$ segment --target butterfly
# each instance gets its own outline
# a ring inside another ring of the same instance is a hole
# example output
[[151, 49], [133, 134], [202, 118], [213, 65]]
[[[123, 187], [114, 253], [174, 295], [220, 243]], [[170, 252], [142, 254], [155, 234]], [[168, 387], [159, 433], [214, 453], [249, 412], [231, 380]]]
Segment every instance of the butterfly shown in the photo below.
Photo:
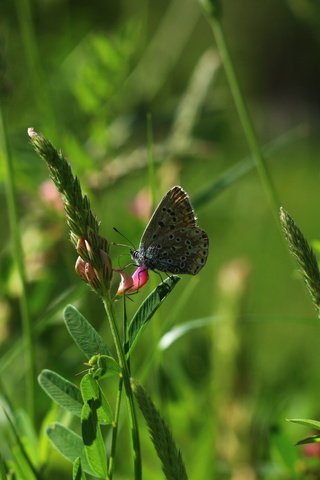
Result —
[[143, 266], [147, 269], [156, 270], [176, 274], [189, 274], [194, 275], [198, 273], [205, 264], [208, 256], [209, 244], [208, 234], [197, 225], [197, 218], [190, 202], [188, 194], [179, 186], [174, 186], [163, 197], [152, 216], [143, 233], [138, 250], [131, 250], [131, 256], [138, 266]]

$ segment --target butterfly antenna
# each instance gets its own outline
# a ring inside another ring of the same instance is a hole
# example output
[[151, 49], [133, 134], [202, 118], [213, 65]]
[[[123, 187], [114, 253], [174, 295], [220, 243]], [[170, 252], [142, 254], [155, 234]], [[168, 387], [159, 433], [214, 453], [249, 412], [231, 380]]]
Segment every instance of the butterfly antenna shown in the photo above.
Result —
[[128, 247], [131, 249], [132, 247], [135, 251], [136, 249], [136, 248], [134, 244], [123, 234], [115, 227], [113, 227], [113, 230], [120, 235], [128, 242], [129, 242], [129, 245], [121, 244], [116, 244], [118, 245]]

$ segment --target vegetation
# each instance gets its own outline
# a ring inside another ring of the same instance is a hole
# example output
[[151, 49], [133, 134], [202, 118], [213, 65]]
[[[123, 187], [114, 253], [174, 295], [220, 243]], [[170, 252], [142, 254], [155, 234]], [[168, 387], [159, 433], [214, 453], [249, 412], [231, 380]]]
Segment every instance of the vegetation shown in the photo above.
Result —
[[[168, 0], [164, 2], [43, 2], [16, 0], [1, 2], [0, 67], [0, 205], [3, 227], [0, 243], [0, 479], [133, 479], [260, 479], [273, 480], [318, 478], [320, 472], [318, 386], [320, 381], [318, 356], [320, 276], [317, 258], [320, 249], [316, 206], [319, 195], [317, 162], [319, 145], [317, 136], [319, 89], [319, 5], [309, 1], [226, 2], [215, 0]], [[133, 282], [130, 249], [137, 245], [153, 209], [172, 185], [181, 185], [189, 194], [200, 225], [209, 235], [209, 258], [204, 268], [195, 276], [149, 273], [149, 278], [139, 270]]]

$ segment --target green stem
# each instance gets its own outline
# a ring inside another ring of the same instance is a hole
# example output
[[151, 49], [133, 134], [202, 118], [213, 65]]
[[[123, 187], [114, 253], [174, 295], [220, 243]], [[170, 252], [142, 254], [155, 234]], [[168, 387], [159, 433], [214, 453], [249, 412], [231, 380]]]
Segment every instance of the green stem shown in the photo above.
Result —
[[156, 180], [155, 163], [153, 147], [154, 142], [153, 138], [152, 117], [150, 113], [148, 113], [147, 118], [147, 130], [148, 152], [148, 182], [150, 190], [151, 198], [152, 210], [155, 206], [157, 184]]
[[135, 480], [142, 480], [142, 473], [141, 458], [140, 443], [138, 425], [133, 393], [132, 391], [130, 379], [130, 374], [124, 351], [117, 326], [114, 316], [111, 300], [109, 294], [107, 293], [102, 299], [108, 318], [111, 331], [115, 345], [119, 362], [122, 369], [124, 387], [127, 399], [132, 440], [134, 463]]
[[[112, 480], [115, 454], [116, 450], [116, 446], [118, 427], [119, 418], [121, 402], [123, 383], [123, 379], [124, 378], [120, 377], [118, 385], [118, 389], [115, 410], [114, 420], [112, 433], [111, 450], [108, 468], [108, 480]], [[126, 301], [126, 297], [127, 296], [123, 295], [123, 331], [124, 345], [126, 345], [127, 339], [127, 320]], [[130, 365], [128, 359], [128, 368], [130, 373]]]
[[116, 445], [118, 429], [120, 409], [122, 393], [123, 382], [123, 378], [121, 377], [120, 377], [118, 385], [118, 389], [116, 402], [114, 419], [112, 432], [111, 449], [109, 461], [108, 466], [108, 480], [112, 480], [113, 474], [114, 462], [116, 449]]
[[257, 169], [263, 185], [272, 207], [274, 215], [279, 226], [279, 209], [280, 203], [275, 189], [261, 148], [243, 95], [240, 88], [239, 82], [236, 75], [233, 63], [219, 16], [213, 14], [208, 17], [216, 42], [216, 44], [224, 65], [225, 71], [242, 126], [250, 149], [254, 157]]
[[35, 413], [35, 363], [32, 327], [27, 296], [27, 283], [25, 270], [23, 250], [21, 242], [21, 235], [19, 230], [17, 208], [16, 204], [13, 167], [12, 158], [7, 140], [6, 125], [0, 108], [0, 143], [2, 148], [4, 161], [6, 172], [6, 192], [8, 208], [8, 212], [10, 227], [13, 243], [13, 257], [16, 263], [21, 284], [21, 294], [19, 298], [22, 324], [22, 334], [25, 347], [27, 354], [26, 376], [27, 404], [27, 409], [32, 423], [34, 423]]

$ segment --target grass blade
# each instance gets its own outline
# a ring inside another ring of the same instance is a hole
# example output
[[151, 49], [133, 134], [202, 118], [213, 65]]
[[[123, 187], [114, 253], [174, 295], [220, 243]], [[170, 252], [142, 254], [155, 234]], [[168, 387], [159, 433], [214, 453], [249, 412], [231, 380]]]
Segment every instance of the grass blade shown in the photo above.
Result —
[[176, 445], [173, 439], [171, 432], [150, 398], [141, 386], [133, 383], [133, 390], [138, 403], [149, 429], [150, 435], [155, 448], [162, 464], [162, 469], [167, 480], [188, 480], [187, 474], [181, 454]]
[[300, 424], [305, 426], [310, 427], [315, 429], [320, 430], [320, 421], [318, 421], [310, 419], [288, 419], [289, 422]]
[[[201, 192], [193, 197], [193, 206], [197, 209], [215, 198], [226, 189], [234, 184], [249, 172], [255, 168], [255, 162], [252, 156], [248, 156], [228, 169], [215, 181]], [[305, 133], [303, 128], [301, 126], [284, 133], [267, 144], [263, 148], [264, 156], [269, 157], [284, 146], [290, 143], [298, 137], [299, 138]]]
[[31, 475], [31, 471], [35, 479], [40, 480], [40, 477], [29, 456], [23, 443], [22, 444], [21, 436], [17, 430], [13, 421], [10, 417], [8, 413], [4, 410], [5, 415], [9, 423], [15, 439], [17, 443], [17, 447], [11, 450], [16, 452], [17, 458], [21, 459], [22, 463], [27, 467]]
[[168, 349], [171, 345], [183, 336], [197, 329], [205, 327], [216, 322], [219, 318], [219, 316], [216, 315], [212, 316], [199, 319], [192, 320], [175, 326], [171, 329], [166, 332], [160, 339], [158, 343], [158, 347], [160, 350], [164, 350]]
[[313, 443], [319, 443], [320, 441], [320, 435], [315, 435], [308, 437], [301, 440], [296, 443], [296, 445], [301, 445]]
[[30, 309], [28, 299], [27, 279], [25, 269], [25, 263], [22, 244], [21, 235], [19, 228], [16, 197], [16, 192], [14, 180], [14, 170], [11, 152], [10, 152], [4, 116], [0, 107], [0, 153], [3, 158], [5, 167], [6, 191], [8, 214], [10, 226], [10, 232], [13, 244], [13, 257], [17, 267], [19, 279], [21, 286], [21, 294], [19, 299], [23, 341], [26, 349], [27, 361], [27, 368], [25, 373], [26, 379], [26, 394], [27, 410], [33, 424], [35, 416], [35, 357], [33, 335], [33, 328], [30, 315]]

